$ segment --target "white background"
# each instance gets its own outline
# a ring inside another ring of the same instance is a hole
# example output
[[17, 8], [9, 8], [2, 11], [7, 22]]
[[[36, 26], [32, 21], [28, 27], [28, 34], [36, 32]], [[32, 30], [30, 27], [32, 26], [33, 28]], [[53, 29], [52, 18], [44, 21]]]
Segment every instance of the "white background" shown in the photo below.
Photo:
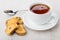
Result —
[[[0, 40], [60, 40], [60, 24], [59, 26], [60, 22], [60, 0], [0, 0]], [[8, 36], [6, 35], [4, 29], [5, 31], [5, 21], [8, 20], [6, 19], [11, 17], [7, 15], [2, 11], [9, 9], [16, 10], [28, 9], [28, 7], [29, 7], [31, 3], [36, 3], [39, 2], [41, 3], [42, 1], [42, 3], [47, 2], [52, 6], [53, 10], [53, 12], [57, 14], [59, 18], [59, 21], [57, 25], [53, 28], [49, 30], [45, 31], [34, 31], [29, 29], [25, 27], [27, 31], [27, 34], [24, 36], [19, 36], [15, 34], [11, 36]]]

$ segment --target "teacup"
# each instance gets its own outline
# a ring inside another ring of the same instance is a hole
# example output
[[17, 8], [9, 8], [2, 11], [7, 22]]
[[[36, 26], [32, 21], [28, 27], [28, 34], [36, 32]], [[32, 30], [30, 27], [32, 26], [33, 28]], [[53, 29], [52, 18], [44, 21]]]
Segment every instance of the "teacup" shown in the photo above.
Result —
[[26, 15], [28, 20], [29, 19], [33, 21], [34, 23], [39, 24], [44, 24], [48, 22], [50, 20], [52, 12], [52, 8], [51, 5], [50, 5], [46, 3], [33, 3], [35, 4], [31, 4], [28, 10], [24, 12], [26, 13], [25, 17]]

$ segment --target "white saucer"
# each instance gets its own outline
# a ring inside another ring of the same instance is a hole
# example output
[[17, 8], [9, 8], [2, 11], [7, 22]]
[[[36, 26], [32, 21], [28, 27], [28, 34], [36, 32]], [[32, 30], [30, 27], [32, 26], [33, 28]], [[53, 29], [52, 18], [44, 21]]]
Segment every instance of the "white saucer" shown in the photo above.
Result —
[[52, 28], [55, 27], [56, 23], [57, 25], [58, 19], [58, 18], [56, 14], [54, 13], [52, 13], [52, 16], [49, 22], [45, 24], [39, 25], [35, 23], [32, 21], [30, 20], [32, 19], [27, 19], [27, 16], [24, 15], [25, 18], [23, 18], [24, 20], [24, 24], [29, 28], [35, 30], [47, 30]]

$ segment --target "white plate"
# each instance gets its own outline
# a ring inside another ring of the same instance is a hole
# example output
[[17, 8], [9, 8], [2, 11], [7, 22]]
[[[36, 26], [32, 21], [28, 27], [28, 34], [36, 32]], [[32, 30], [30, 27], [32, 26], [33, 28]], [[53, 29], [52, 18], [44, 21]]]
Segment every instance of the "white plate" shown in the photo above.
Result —
[[58, 17], [57, 17], [56, 13], [52, 13], [52, 14], [51, 18], [49, 22], [45, 24], [39, 25], [35, 23], [30, 19], [27, 19], [27, 16], [24, 15], [23, 21], [24, 19], [24, 24], [29, 28], [35, 30], [47, 30], [52, 28], [56, 26], [54, 25], [56, 25], [58, 21]]

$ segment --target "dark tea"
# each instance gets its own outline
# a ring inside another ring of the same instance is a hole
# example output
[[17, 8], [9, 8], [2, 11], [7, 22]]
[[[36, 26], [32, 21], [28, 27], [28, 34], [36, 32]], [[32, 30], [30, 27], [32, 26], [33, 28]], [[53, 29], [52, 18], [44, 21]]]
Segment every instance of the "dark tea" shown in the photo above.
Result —
[[38, 14], [42, 14], [47, 13], [50, 9], [51, 8], [47, 5], [43, 4], [36, 4], [32, 6], [31, 6], [30, 10], [35, 13]]

